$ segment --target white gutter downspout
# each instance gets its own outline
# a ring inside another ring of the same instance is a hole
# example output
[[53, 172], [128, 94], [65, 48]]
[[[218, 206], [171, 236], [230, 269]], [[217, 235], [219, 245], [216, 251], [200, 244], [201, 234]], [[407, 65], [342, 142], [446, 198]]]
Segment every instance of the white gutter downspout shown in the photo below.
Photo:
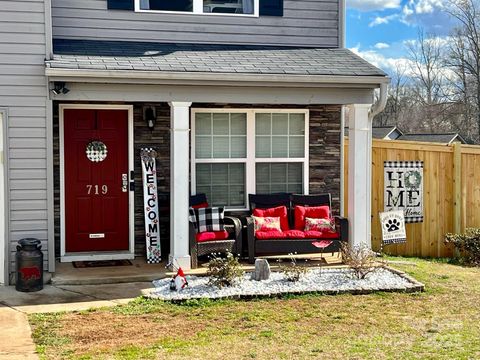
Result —
[[[383, 82], [380, 86], [380, 90], [379, 99], [372, 106], [369, 112], [368, 117], [369, 126], [368, 137], [368, 145], [370, 150], [368, 153], [368, 160], [367, 164], [370, 164], [370, 168], [366, 170], [369, 171], [369, 181], [367, 182], [368, 186], [368, 192], [370, 199], [368, 203], [368, 212], [372, 218], [373, 216], [371, 208], [372, 180], [372, 151], [373, 153], [372, 144], [372, 129], [373, 121], [374, 117], [380, 113], [385, 109], [387, 101], [387, 96], [388, 84]], [[371, 224], [369, 227], [370, 237], [371, 239]]]
[[369, 121], [373, 121], [373, 118], [385, 109], [387, 101], [387, 96], [388, 84], [386, 83], [381, 83], [380, 86], [380, 94], [379, 98], [375, 104], [373, 104], [371, 110], [370, 108], [369, 117]]

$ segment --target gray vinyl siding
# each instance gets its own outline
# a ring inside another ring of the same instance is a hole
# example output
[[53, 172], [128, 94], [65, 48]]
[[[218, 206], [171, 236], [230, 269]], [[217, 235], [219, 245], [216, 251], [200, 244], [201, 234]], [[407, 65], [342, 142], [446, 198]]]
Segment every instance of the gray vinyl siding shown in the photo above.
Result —
[[258, 18], [210, 15], [150, 13], [116, 10], [107, 10], [107, 0], [52, 0], [53, 37], [68, 39], [92, 39], [134, 41], [211, 43], [281, 45], [328, 47], [339, 47], [339, 0], [284, 0], [284, 17], [262, 16]]
[[44, 269], [47, 270], [47, 244], [48, 234], [47, 207], [47, 177], [46, 106], [47, 95], [44, 63], [46, 51], [44, 0], [0, 0], [0, 108], [8, 109], [7, 122], [7, 130], [8, 138], [6, 146], [8, 157], [7, 180], [9, 195], [6, 212], [8, 211], [9, 247], [10, 272], [14, 271], [15, 266], [14, 262], [17, 242], [20, 238], [33, 237], [41, 240], [44, 253]]

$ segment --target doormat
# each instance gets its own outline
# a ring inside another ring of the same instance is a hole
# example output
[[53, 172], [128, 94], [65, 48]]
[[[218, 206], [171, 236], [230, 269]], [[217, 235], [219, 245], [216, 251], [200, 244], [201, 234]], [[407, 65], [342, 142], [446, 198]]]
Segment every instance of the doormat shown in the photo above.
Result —
[[133, 265], [131, 261], [129, 260], [106, 260], [104, 261], [74, 261], [72, 265], [76, 268], [101, 267], [120, 266], [129, 266]]

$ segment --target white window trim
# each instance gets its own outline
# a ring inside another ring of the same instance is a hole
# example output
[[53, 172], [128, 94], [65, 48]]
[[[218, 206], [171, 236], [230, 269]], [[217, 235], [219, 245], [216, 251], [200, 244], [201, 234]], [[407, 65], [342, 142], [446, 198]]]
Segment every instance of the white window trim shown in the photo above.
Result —
[[196, 15], [219, 16], [224, 16], [247, 17], [259, 17], [259, 0], [254, 0], [254, 13], [252, 14], [222, 13], [207, 13], [203, 12], [203, 0], [193, 0], [193, 11], [191, 12], [178, 11], [158, 10], [152, 10], [140, 9], [140, 0], [135, 0], [134, 5], [134, 12], [147, 13], [174, 14], [189, 15]]
[[[196, 163], [246, 163], [245, 176], [246, 176], [245, 187], [245, 208], [226, 207], [230, 211], [243, 211], [248, 210], [248, 194], [256, 194], [256, 163], [303, 163], [303, 190], [304, 194], [309, 194], [309, 109], [287, 109], [265, 108], [258, 109], [232, 108], [191, 108], [191, 153], [190, 162], [191, 168], [190, 172], [191, 188], [191, 195], [196, 195]], [[195, 159], [195, 115], [202, 112], [217, 113], [245, 113], [247, 116], [247, 158]], [[305, 142], [304, 158], [255, 158], [255, 113], [291, 113], [304, 114], [305, 118]]]

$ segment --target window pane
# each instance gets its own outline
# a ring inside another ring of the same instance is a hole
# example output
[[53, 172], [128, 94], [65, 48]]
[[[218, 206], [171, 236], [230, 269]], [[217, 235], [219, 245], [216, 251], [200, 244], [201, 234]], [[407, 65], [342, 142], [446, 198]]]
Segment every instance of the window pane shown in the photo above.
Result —
[[288, 182], [291, 183], [299, 183], [301, 184], [303, 180], [302, 181], [303, 177], [302, 164], [298, 163], [291, 163], [289, 164], [288, 165]]
[[268, 185], [257, 184], [256, 187], [256, 193], [259, 194], [267, 194], [271, 193], [270, 188], [271, 187], [267, 184]]
[[209, 136], [196, 136], [195, 141], [195, 150], [196, 158], [198, 159], [207, 158], [211, 158], [212, 156], [212, 138]]
[[287, 181], [287, 164], [283, 163], [274, 163], [270, 165], [271, 171], [271, 183], [286, 183]]
[[229, 167], [230, 172], [229, 179], [229, 183], [232, 184], [244, 184], [245, 178], [245, 165], [243, 164], [230, 164]]
[[211, 165], [209, 164], [198, 164], [196, 168], [196, 177], [197, 185], [202, 186], [207, 184], [210, 185], [211, 183]]
[[228, 164], [222, 163], [220, 164], [196, 164], [196, 189], [197, 193], [205, 193], [211, 206], [226, 206], [245, 207], [245, 163], [235, 164]]
[[270, 164], [258, 163], [257, 162], [256, 169], [256, 183], [259, 184], [270, 183]]
[[231, 134], [234, 135], [246, 135], [246, 114], [244, 113], [232, 113], [230, 114], [231, 120]]
[[204, 0], [204, 4], [203, 9], [204, 13], [225, 13], [248, 14], [254, 14], [254, 0]]
[[[289, 158], [303, 158], [305, 153], [304, 147], [305, 145], [305, 114], [291, 113], [257, 113], [255, 118], [256, 122], [256, 157]], [[270, 141], [266, 138], [269, 137]]]
[[212, 164], [212, 184], [224, 184], [228, 183], [228, 164]]
[[272, 131], [273, 135], [288, 135], [288, 114], [274, 114], [276, 113], [272, 114]]
[[228, 158], [230, 157], [229, 148], [229, 140], [228, 136], [217, 136], [213, 137], [213, 158]]
[[257, 113], [255, 116], [256, 131], [256, 135], [270, 135], [271, 133], [271, 114], [267, 113]]
[[193, 0], [140, 0], [140, 9], [145, 10], [152, 10], [173, 11], [178, 11], [193, 12]]
[[290, 116], [289, 127], [290, 125], [289, 134], [292, 135], [304, 135], [305, 129], [305, 115], [303, 114], [299, 114], [292, 113]]
[[227, 113], [213, 113], [213, 134], [216, 135], [229, 135], [229, 114]]
[[246, 136], [237, 136], [231, 138], [231, 158], [245, 158], [246, 156]]
[[196, 113], [195, 116], [195, 129], [196, 135], [211, 135], [211, 114], [209, 113]]
[[271, 193], [282, 192], [303, 193], [303, 163], [256, 163], [256, 193]]
[[267, 136], [256, 136], [256, 157], [259, 158], [270, 158], [271, 156], [271, 138]]
[[304, 145], [305, 145], [304, 137], [302, 136], [291, 136], [289, 140], [289, 156], [290, 158], [295, 157], [304, 157], [305, 151]]
[[[196, 158], [199, 159], [213, 158], [217, 159], [238, 158], [246, 158], [247, 154], [246, 127], [246, 113], [195, 113], [195, 135], [197, 140], [196, 148]], [[209, 139], [210, 143], [207, 143], [207, 134]]]
[[210, 199], [210, 205], [213, 206], [226, 206], [227, 203], [228, 205], [228, 186], [224, 185], [225, 186], [215, 186], [212, 190], [211, 196], [207, 199]]
[[296, 183], [298, 184], [288, 184], [287, 187], [287, 192], [297, 194], [303, 194], [303, 187], [301, 183]]
[[229, 201], [230, 206], [243, 206], [245, 203], [245, 194], [243, 185], [241, 186], [234, 185], [230, 187], [230, 203]]
[[286, 136], [276, 136], [272, 138], [272, 157], [275, 158], [287, 158], [288, 156], [288, 137]]
[[287, 192], [287, 184], [282, 184], [272, 183], [270, 188], [270, 192], [273, 193]]

